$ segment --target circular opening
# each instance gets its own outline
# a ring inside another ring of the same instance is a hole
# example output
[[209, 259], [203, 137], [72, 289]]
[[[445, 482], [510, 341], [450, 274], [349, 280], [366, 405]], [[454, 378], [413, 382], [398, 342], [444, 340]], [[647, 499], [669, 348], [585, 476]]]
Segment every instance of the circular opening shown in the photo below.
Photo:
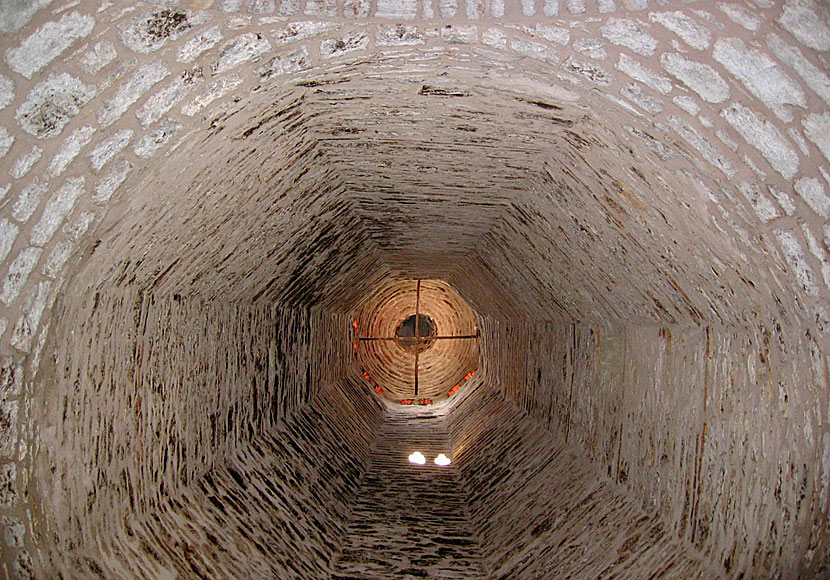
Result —
[[406, 350], [414, 354], [422, 352], [431, 347], [435, 340], [430, 338], [436, 335], [436, 326], [434, 322], [430, 317], [423, 314], [413, 314], [402, 321], [398, 326], [396, 332], [397, 343]]

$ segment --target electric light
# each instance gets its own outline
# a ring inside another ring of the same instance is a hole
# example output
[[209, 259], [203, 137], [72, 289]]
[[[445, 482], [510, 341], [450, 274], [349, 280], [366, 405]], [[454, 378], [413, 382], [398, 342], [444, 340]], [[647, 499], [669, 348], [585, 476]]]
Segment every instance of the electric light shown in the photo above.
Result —
[[426, 461], [425, 456], [421, 453], [417, 451], [411, 454], [410, 454], [408, 458], [410, 462], [415, 464], [424, 465]]
[[451, 461], [446, 455], [442, 453], [437, 456], [434, 460], [435, 465], [444, 466], [450, 465]]

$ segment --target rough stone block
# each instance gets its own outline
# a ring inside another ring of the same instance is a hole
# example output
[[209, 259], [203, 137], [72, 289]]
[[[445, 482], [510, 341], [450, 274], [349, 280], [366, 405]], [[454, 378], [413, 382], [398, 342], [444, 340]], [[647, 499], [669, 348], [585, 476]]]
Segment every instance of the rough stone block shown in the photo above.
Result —
[[714, 59], [720, 63], [754, 95], [772, 110], [781, 119], [788, 122], [793, 120], [793, 107], [807, 108], [806, 96], [798, 84], [787, 75], [777, 61], [756, 49], [749, 49], [741, 39], [727, 38], [716, 41], [712, 54]]
[[114, 60], [117, 58], [117, 53], [114, 45], [111, 42], [104, 41], [96, 43], [94, 47], [83, 55], [79, 61], [84, 71], [91, 75], [96, 75]]
[[365, 49], [369, 42], [368, 34], [364, 32], [352, 32], [336, 38], [322, 40], [320, 48], [321, 56], [326, 59], [336, 58], [349, 53]]
[[811, 0], [787, 0], [779, 20], [780, 24], [800, 42], [808, 47], [823, 51], [830, 50], [830, 18], [826, 9], [822, 10], [821, 5]]
[[78, 114], [80, 108], [95, 96], [97, 88], [93, 85], [86, 84], [67, 73], [62, 73], [57, 75], [50, 74], [48, 78], [34, 87], [29, 93], [26, 99], [18, 109], [16, 113], [16, 118], [26, 132], [39, 138], [49, 137], [59, 135], [71, 118]]
[[552, 64], [557, 64], [560, 58], [557, 52], [547, 46], [540, 43], [518, 39], [514, 39], [510, 45], [512, 50], [524, 56], [537, 60], [543, 61]]
[[177, 49], [177, 61], [188, 63], [196, 59], [198, 56], [212, 48], [220, 42], [222, 38], [222, 34], [219, 26], [213, 26], [200, 32], [195, 36], [184, 43]]
[[738, 184], [738, 189], [749, 202], [756, 214], [762, 222], [766, 223], [780, 216], [780, 214], [775, 205], [762, 193], [758, 184], [754, 182], [749, 182], [743, 181]]
[[794, 69], [808, 87], [816, 93], [825, 103], [830, 104], [830, 79], [827, 74], [807, 59], [798, 48], [786, 44], [781, 38], [774, 34], [769, 34], [767, 38], [767, 44], [773, 54], [785, 64]]
[[376, 33], [376, 44], [380, 46], [394, 46], [417, 45], [424, 44], [426, 41], [424, 34], [419, 31], [416, 25], [399, 24], [392, 26], [385, 26], [379, 27]]
[[638, 61], [622, 52], [615, 68], [633, 79], [643, 83], [653, 89], [663, 94], [669, 94], [673, 87], [671, 80], [655, 73], [647, 69]]
[[676, 53], [663, 53], [659, 59], [665, 71], [678, 79], [698, 94], [703, 100], [713, 103], [719, 103], [725, 101], [729, 96], [730, 92], [726, 83], [713, 68], [705, 64], [689, 60]]
[[368, 17], [371, 6], [370, 0], [345, 0], [343, 5], [344, 15], [347, 18], [363, 18]]
[[203, 81], [203, 76], [201, 68], [197, 68], [191, 71], [184, 71], [171, 83], [147, 100], [147, 102], [135, 113], [144, 128], [161, 119], [172, 107], [190, 93], [192, 89]]
[[97, 117], [99, 122], [103, 127], [107, 127], [118, 119], [151, 88], [170, 74], [169, 69], [161, 62], [153, 62], [140, 67], [130, 80], [120, 87], [114, 96], [110, 98], [104, 106], [98, 110]]
[[672, 116], [668, 118], [669, 125], [686, 141], [694, 148], [711, 164], [720, 170], [729, 178], [733, 177], [737, 172], [734, 166], [727, 157], [722, 154], [713, 146], [711, 142], [703, 136], [689, 124], [681, 118]]
[[100, 171], [106, 164], [126, 147], [132, 139], [134, 133], [132, 129], [122, 129], [101, 142], [89, 152], [88, 156], [92, 167], [95, 172]]
[[662, 111], [664, 107], [661, 101], [646, 93], [638, 83], [630, 83], [620, 90], [620, 93], [626, 98], [644, 110], [652, 114], [656, 114]]
[[0, 466], [0, 507], [7, 508], [11, 508], [17, 501], [18, 496], [15, 488], [17, 471], [15, 463], [5, 463]]
[[23, 377], [23, 366], [21, 362], [16, 360], [10, 356], [5, 356], [0, 359], [0, 399], [5, 400], [19, 395], [22, 389]]
[[189, 103], [185, 104], [182, 108], [182, 113], [188, 116], [192, 116], [205, 107], [217, 99], [221, 98], [243, 82], [237, 73], [233, 73], [210, 84], [205, 91], [198, 95]]
[[757, 16], [753, 14], [741, 5], [732, 3], [719, 3], [718, 7], [729, 19], [748, 30], [754, 32], [758, 30], [762, 20]]
[[15, 137], [9, 133], [5, 127], [0, 127], [0, 158], [4, 157], [8, 152], [15, 141]]
[[795, 182], [794, 189], [799, 195], [810, 207], [815, 212], [824, 219], [830, 219], [830, 198], [825, 193], [824, 187], [821, 182], [817, 179], [809, 177], [804, 177]]
[[594, 37], [584, 37], [574, 41], [572, 46], [575, 51], [589, 58], [596, 60], [603, 60], [607, 58], [607, 53], [604, 47], [605, 43], [602, 39]]
[[598, 65], [586, 62], [570, 57], [562, 66], [563, 70], [574, 73], [587, 79], [596, 84], [603, 86], [608, 86], [614, 81], [614, 75]]
[[817, 292], [815, 277], [812, 269], [809, 265], [802, 247], [795, 233], [781, 228], [774, 228], [773, 232], [779, 243], [782, 249], [787, 262], [792, 268], [795, 279], [808, 295], [815, 295]]
[[96, 187], [93, 197], [93, 201], [100, 203], [104, 203], [110, 200], [114, 194], [127, 178], [132, 168], [132, 166], [128, 160], [123, 157], [114, 162], [109, 171], [100, 181]]
[[25, 176], [29, 171], [39, 160], [43, 154], [43, 150], [39, 147], [35, 145], [19, 157], [9, 174], [14, 178], [19, 179]]
[[10, 78], [4, 75], [0, 74], [0, 109], [7, 107], [14, 99], [14, 83]]
[[626, 47], [643, 56], [651, 56], [654, 52], [658, 44], [657, 40], [647, 33], [643, 27], [638, 23], [629, 19], [624, 19], [610, 18], [600, 29], [603, 37], [615, 44]]
[[532, 26], [522, 26], [521, 30], [530, 36], [535, 38], [565, 46], [570, 42], [570, 32], [565, 28], [557, 26], [536, 24]]
[[32, 215], [37, 208], [43, 195], [48, 188], [48, 184], [35, 180], [27, 185], [21, 192], [18, 198], [12, 208], [12, 216], [15, 220], [23, 222], [27, 221]]
[[162, 8], [143, 13], [121, 28], [121, 41], [129, 48], [139, 53], [145, 54], [156, 51], [165, 45], [168, 40], [175, 40], [196, 24], [202, 22], [205, 16], [198, 18], [191, 13], [175, 8]]
[[42, 246], [48, 242], [60, 226], [64, 219], [73, 209], [78, 199], [85, 192], [85, 180], [82, 176], [68, 179], [60, 189], [52, 197], [47, 204], [39, 222], [32, 230], [30, 238], [33, 245]]
[[273, 31], [274, 42], [276, 46], [282, 46], [331, 31], [342, 29], [342, 24], [333, 22], [321, 22], [299, 21], [288, 24], [284, 27]]
[[377, 0], [375, 16], [379, 18], [397, 20], [412, 20], [416, 17], [418, 4], [417, 0]]
[[11, 302], [15, 300], [25, 286], [27, 279], [39, 260], [42, 253], [42, 248], [30, 247], [21, 251], [9, 267], [9, 271], [3, 281], [2, 290], [0, 290], [0, 300], [8, 306]]
[[8, 516], [3, 516], [0, 519], [0, 525], [3, 529], [3, 536], [6, 546], [13, 548], [22, 548], [25, 534], [25, 527], [23, 521], [16, 517]]
[[46, 307], [51, 282], [43, 281], [31, 287], [22, 304], [22, 313], [13, 330], [10, 342], [16, 348], [23, 352], [29, 352], [32, 342], [40, 324], [41, 318]]
[[332, 17], [337, 15], [338, 5], [336, 0], [306, 0], [306, 4], [304, 13], [309, 16], [322, 17]]
[[503, 50], [507, 48], [508, 36], [503, 30], [496, 28], [490, 28], [482, 33], [482, 42], [487, 45]]
[[441, 28], [441, 36], [442, 40], [450, 44], [471, 44], [477, 42], [478, 38], [478, 33], [476, 25], [448, 25]]
[[44, 275], [53, 279], [59, 276], [66, 262], [69, 258], [74, 250], [75, 246], [72, 242], [65, 240], [60, 240], [55, 246], [45, 262], [43, 270]]
[[797, 154], [788, 144], [784, 136], [776, 126], [758, 116], [754, 111], [739, 103], [735, 103], [720, 112], [722, 117], [749, 143], [760, 151], [774, 169], [787, 179], [792, 179], [799, 167], [799, 158]]
[[3, 33], [12, 34], [17, 32], [25, 26], [36, 12], [42, 8], [50, 4], [53, 0], [37, 0], [13, 1], [6, 0], [0, 4], [0, 29]]
[[687, 14], [681, 11], [674, 11], [672, 12], [654, 12], [649, 14], [649, 19], [653, 22], [659, 23], [667, 29], [673, 32], [687, 44], [693, 48], [700, 50], [707, 50], [711, 41], [711, 35], [708, 29], [697, 22]]
[[73, 222], [65, 225], [62, 230], [68, 237], [76, 242], [81, 240], [84, 235], [96, 218], [96, 214], [89, 211], [82, 211]]
[[11, 69], [29, 79], [36, 73], [45, 67], [78, 40], [86, 37], [92, 30], [95, 24], [94, 18], [73, 11], [64, 15], [59, 21], [47, 23], [25, 39], [20, 45], [6, 51], [6, 58]]
[[17, 426], [19, 403], [17, 400], [5, 400], [0, 402], [0, 456], [8, 458], [14, 456], [18, 433]]
[[312, 66], [311, 58], [306, 47], [304, 46], [295, 51], [275, 58], [266, 65], [258, 68], [257, 71], [265, 80], [285, 74], [290, 74], [307, 69]]
[[95, 131], [91, 126], [84, 126], [74, 130], [68, 137], [59, 151], [54, 154], [50, 161], [48, 171], [52, 177], [57, 177], [67, 168], [85, 146], [90, 142]]
[[159, 125], [157, 129], [148, 133], [136, 142], [134, 146], [134, 152], [141, 158], [148, 159], [154, 155], [157, 151], [166, 145], [169, 141], [178, 131], [182, 126], [180, 123], [169, 120]]
[[825, 113], [819, 114], [811, 114], [801, 120], [804, 127], [806, 136], [819, 148], [825, 159], [830, 160], [830, 114]]
[[214, 65], [214, 72], [218, 74], [231, 69], [246, 61], [255, 60], [265, 53], [271, 50], [271, 44], [261, 35], [257, 33], [248, 33], [235, 38], [224, 45], [220, 51], [218, 59]]

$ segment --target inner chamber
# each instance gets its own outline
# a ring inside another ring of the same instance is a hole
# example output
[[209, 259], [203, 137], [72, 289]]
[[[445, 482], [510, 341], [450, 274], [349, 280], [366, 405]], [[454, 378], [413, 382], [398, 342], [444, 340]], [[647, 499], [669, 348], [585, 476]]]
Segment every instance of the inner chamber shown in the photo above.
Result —
[[[828, 570], [827, 288], [819, 274], [824, 226], [820, 97], [777, 99], [739, 75], [739, 55], [762, 62], [776, 45], [790, 64], [788, 79], [827, 44], [811, 35], [827, 13], [806, 1], [766, 8], [684, 4], [683, 10], [639, 9], [640, 2], [547, 3], [520, 17], [527, 2], [508, 6], [507, 16], [442, 25], [417, 20], [408, 3], [377, 2], [372, 19], [320, 18], [324, 4], [306, 2], [307, 19], [145, 6], [117, 13], [95, 42], [112, 42], [125, 67], [104, 69], [97, 91], [64, 133], [107, 122], [107, 133], [137, 132], [136, 120], [162, 131], [147, 139], [166, 149], [147, 158], [130, 148], [95, 179], [96, 193], [79, 199], [78, 211], [96, 212], [63, 260], [68, 265], [55, 291], [33, 273], [26, 312], [53, 298], [36, 358], [27, 365], [26, 451], [19, 454], [22, 545], [3, 548], [16, 569], [44, 578], [661, 578], [816, 577]], [[150, 87], [163, 62], [171, 77], [133, 104], [121, 82]], [[73, 168], [92, 182], [100, 156], [81, 156]], [[555, 4], [557, 22], [535, 22]], [[330, 12], [361, 11], [350, 1]], [[425, 465], [409, 464], [407, 457], [423, 453]], [[432, 459], [445, 453], [453, 462], [442, 467]], [[92, 14], [98, 6], [84, 0], [77, 7]]]
[[367, 299], [358, 311], [354, 324], [355, 333], [354, 352], [359, 371], [365, 382], [386, 399], [404, 405], [418, 404], [431, 405], [444, 400], [458, 392], [464, 383], [474, 376], [478, 367], [480, 330], [476, 314], [456, 290], [442, 280], [418, 280], [390, 281]]

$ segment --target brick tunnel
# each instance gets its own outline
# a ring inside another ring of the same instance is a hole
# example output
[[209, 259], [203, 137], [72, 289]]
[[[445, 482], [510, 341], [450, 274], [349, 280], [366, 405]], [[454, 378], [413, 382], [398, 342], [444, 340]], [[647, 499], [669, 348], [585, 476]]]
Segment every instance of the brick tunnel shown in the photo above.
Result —
[[95, 0], [0, 1], [0, 535], [3, 573], [8, 579], [289, 579], [830, 578], [830, 301], [830, 8], [819, 1], [483, 0], [162, 0], [150, 3]]

